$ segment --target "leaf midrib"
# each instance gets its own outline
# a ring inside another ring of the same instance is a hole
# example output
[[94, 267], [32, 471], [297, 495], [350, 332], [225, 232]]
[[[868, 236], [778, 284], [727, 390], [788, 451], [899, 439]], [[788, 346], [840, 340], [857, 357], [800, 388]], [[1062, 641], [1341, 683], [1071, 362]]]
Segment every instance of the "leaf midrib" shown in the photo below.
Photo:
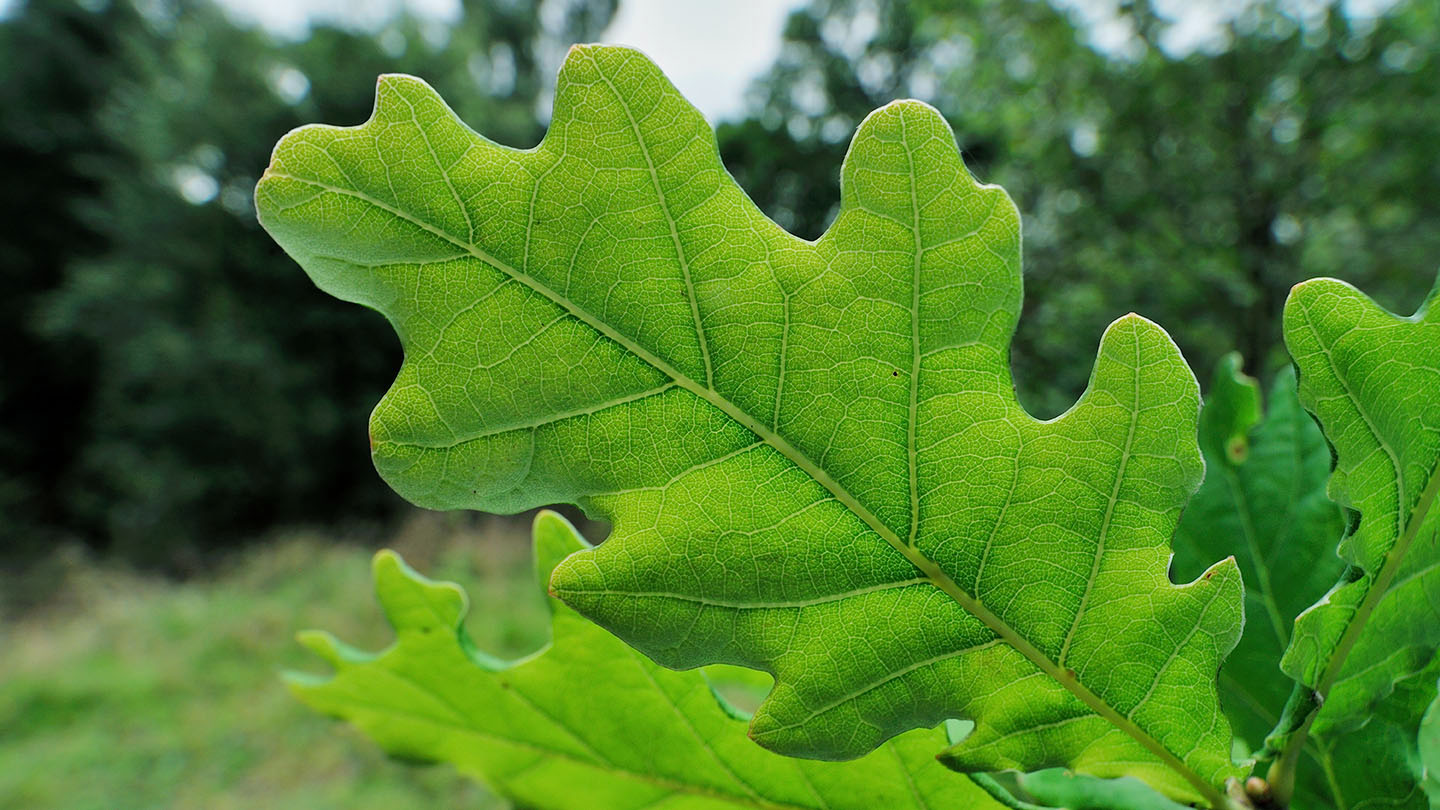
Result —
[[811, 459], [781, 436], [712, 389], [702, 385], [638, 343], [614, 329], [531, 275], [501, 261], [482, 249], [400, 209], [363, 192], [268, 169], [265, 176], [291, 180], [369, 203], [463, 250], [484, 263], [514, 278], [672, 379], [678, 385], [711, 404], [758, 437], [806, 473], [962, 607], [1097, 714], [1141, 744], [1199, 792], [1215, 808], [1229, 805], [1222, 794], [1166, 747], [1084, 685], [1073, 672], [1064, 669], [964, 589], [934, 562], [902, 539]]
[[420, 722], [468, 735], [484, 738], [493, 742], [532, 751], [546, 757], [562, 760], [610, 774], [614, 774], [683, 794], [705, 796], [763, 810], [814, 810], [808, 806], [786, 802], [781, 803], [734, 793], [724, 793], [695, 784], [682, 782], [613, 765], [603, 758], [599, 762], [584, 759], [561, 750], [483, 730], [460, 722], [407, 711], [393, 707], [371, 707], [364, 708], [365, 714], [397, 716], [413, 722]]
[[[818, 806], [765, 798], [723, 761], [712, 745], [699, 734], [691, 720], [654, 678], [651, 663], [628, 645], [622, 645], [664, 701], [689, 729], [697, 743], [740, 791], [730, 792], [692, 782], [685, 782], [623, 766], [595, 748], [567, 724], [545, 710], [521, 689], [510, 687], [507, 692], [579, 746], [590, 759], [584, 758], [575, 752], [533, 741], [511, 737], [470, 724], [467, 711], [407, 673], [391, 667], [380, 666], [379, 671], [404, 681], [410, 688], [434, 698], [451, 716], [444, 717], [408, 710], [396, 706], [368, 705], [362, 710], [365, 714], [395, 716], [537, 753], [541, 756], [567, 762], [669, 790], [673, 793], [706, 797], [759, 810], [828, 810], [828, 803], [809, 781], [799, 760], [787, 760], [810, 788]], [[913, 787], [913, 777], [893, 740], [884, 745], [895, 755], [898, 767]], [[518, 667], [514, 666], [488, 674], [498, 678]], [[553, 643], [527, 660], [556, 649]], [[917, 808], [925, 810], [924, 802], [917, 799]], [[522, 772], [524, 767], [506, 776]], [[318, 687], [302, 686], [306, 690]]]

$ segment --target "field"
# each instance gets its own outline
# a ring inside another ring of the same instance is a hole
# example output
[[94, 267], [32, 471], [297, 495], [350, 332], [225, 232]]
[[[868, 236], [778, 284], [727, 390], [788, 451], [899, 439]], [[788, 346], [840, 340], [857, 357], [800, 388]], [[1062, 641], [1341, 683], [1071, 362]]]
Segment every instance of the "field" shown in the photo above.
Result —
[[[350, 728], [310, 712], [289, 695], [277, 674], [286, 668], [322, 672], [325, 666], [292, 640], [296, 630], [321, 627], [365, 649], [380, 649], [389, 642], [390, 632], [375, 604], [369, 581], [369, 549], [313, 534], [295, 533], [256, 546], [219, 565], [214, 574], [177, 584], [96, 565], [75, 555], [57, 565], [60, 582], [41, 606], [0, 626], [0, 808], [81, 810], [275, 808], [502, 808], [505, 804], [448, 768], [394, 762]], [[497, 519], [459, 519], [433, 515], [414, 518], [388, 543], [426, 574], [463, 583], [473, 598], [468, 630], [482, 648], [503, 655], [520, 655], [543, 644], [547, 630], [542, 598], [534, 587], [525, 524]]]

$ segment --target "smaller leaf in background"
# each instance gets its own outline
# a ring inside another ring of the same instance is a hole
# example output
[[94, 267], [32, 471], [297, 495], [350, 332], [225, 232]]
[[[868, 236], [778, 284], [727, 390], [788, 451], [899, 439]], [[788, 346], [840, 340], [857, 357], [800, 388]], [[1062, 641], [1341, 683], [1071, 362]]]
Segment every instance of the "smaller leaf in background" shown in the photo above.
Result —
[[[1000, 808], [969, 780], [940, 767], [933, 756], [946, 742], [943, 730], [918, 730], [901, 735], [860, 760], [838, 763], [791, 759], [768, 752], [749, 740], [739, 710], [718, 700], [705, 674], [665, 670], [557, 601], [552, 600], [554, 641], [547, 649], [517, 663], [501, 662], [475, 649], [462, 628], [468, 600], [458, 585], [432, 582], [411, 570], [391, 551], [375, 557], [376, 590], [398, 641], [381, 655], [365, 654], [318, 632], [303, 633], [302, 640], [336, 667], [334, 676], [288, 675], [293, 692], [314, 709], [352, 722], [394, 756], [450, 763], [517, 803], [539, 810], [592, 810], [770, 808]], [[535, 525], [537, 573], [542, 584], [560, 559], [588, 545], [561, 516], [542, 512]], [[743, 689], [752, 685], [725, 669], [712, 674], [716, 681]]]
[[[1234, 553], [1247, 583], [1247, 621], [1241, 641], [1221, 670], [1223, 707], [1243, 740], [1258, 749], [1290, 690], [1290, 681], [1279, 676], [1279, 664], [1297, 614], [1324, 594], [1340, 573], [1344, 563], [1331, 549], [1345, 527], [1342, 511], [1324, 494], [1331, 456], [1318, 426], [1300, 407], [1293, 370], [1281, 371], [1271, 389], [1267, 414], [1256, 382], [1241, 372], [1241, 356], [1231, 353], [1217, 366], [1201, 416], [1200, 438], [1208, 476], [1181, 521], [1175, 547], [1175, 578], [1186, 579], [1204, 569], [1203, 556]], [[1414, 785], [1413, 718], [1433, 696], [1434, 677], [1411, 677], [1375, 710], [1366, 726], [1348, 733], [1343, 729], [1322, 730], [1306, 742], [1292, 801], [1295, 808], [1348, 807], [1356, 798], [1385, 799], [1387, 807], [1423, 808], [1425, 802]], [[1077, 798], [1044, 793], [1044, 800], [1077, 807]]]
[[1361, 724], [1395, 684], [1416, 674], [1432, 662], [1440, 637], [1440, 512], [1434, 507], [1440, 479], [1440, 309], [1426, 304], [1412, 317], [1394, 316], [1351, 285], [1331, 279], [1317, 279], [1295, 286], [1285, 307], [1285, 338], [1300, 374], [1299, 399], [1316, 417], [1337, 455], [1328, 493], [1338, 503], [1358, 513], [1358, 522], [1339, 544], [1339, 556], [1353, 567], [1343, 581], [1296, 621], [1294, 637], [1282, 663], [1285, 671], [1324, 698], [1310, 733], [1322, 733], [1331, 727]]
[[1254, 751], [1263, 743], [1292, 687], [1278, 668], [1296, 616], [1328, 590], [1344, 566], [1332, 551], [1345, 526], [1342, 511], [1324, 495], [1330, 456], [1320, 429], [1300, 407], [1293, 370], [1282, 370], [1271, 387], [1267, 413], [1263, 410], [1259, 384], [1241, 372], [1242, 357], [1232, 352], [1217, 365], [1200, 418], [1199, 436], [1206, 463], [1206, 479], [1183, 515], [1175, 536], [1172, 580], [1189, 581], [1203, 573], [1211, 559], [1234, 554], [1246, 585], [1246, 623], [1241, 640], [1221, 669], [1222, 704], [1239, 737]]

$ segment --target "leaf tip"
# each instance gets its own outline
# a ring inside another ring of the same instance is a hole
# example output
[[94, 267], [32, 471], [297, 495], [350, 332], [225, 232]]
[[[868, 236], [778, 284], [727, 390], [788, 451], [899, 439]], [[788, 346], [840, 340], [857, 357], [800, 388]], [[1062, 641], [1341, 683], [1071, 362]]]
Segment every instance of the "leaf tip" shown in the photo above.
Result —
[[935, 761], [951, 771], [964, 772], [966, 768], [958, 753], [959, 750], [966, 742], [962, 739], [957, 741], [953, 741], [946, 747], [935, 754]]
[[547, 593], [552, 597], [568, 602], [571, 596], [580, 592], [580, 578], [576, 573], [573, 566], [564, 564], [563, 559], [553, 567], [545, 581]]
[[337, 671], [345, 667], [348, 657], [344, 651], [340, 642], [329, 632], [311, 629], [296, 633], [296, 641], [322, 659]]
[[460, 586], [454, 583], [431, 580], [413, 569], [393, 550], [384, 549], [374, 554], [372, 567], [376, 590], [381, 606], [392, 626], [400, 633], [417, 630], [425, 634], [435, 629], [455, 630], [460, 627], [469, 608], [468, 596]]
[[1241, 466], [1248, 460], [1250, 449], [1250, 432], [1262, 421], [1264, 410], [1260, 386], [1257, 380], [1243, 371], [1244, 357], [1238, 352], [1230, 352], [1221, 358], [1215, 368], [1201, 414], [1200, 436], [1202, 444], [1213, 459], [1222, 460], [1233, 467]]
[[377, 93], [386, 90], [397, 90], [409, 86], [430, 87], [423, 79], [405, 73], [382, 73], [377, 76], [376, 83]]
[[1328, 277], [1318, 277], [1304, 280], [1292, 286], [1284, 304], [1284, 311], [1288, 314], [1294, 307], [1303, 305], [1307, 300], [1328, 293], [1333, 294], [1358, 295], [1362, 297], [1366, 297], [1359, 289], [1344, 281]]
[[533, 547], [537, 579], [552, 598], [564, 598], [560, 595], [565, 589], [564, 585], [570, 575], [562, 572], [562, 562], [574, 553], [591, 547], [575, 527], [563, 516], [551, 510], [541, 510], [536, 516], [532, 525]]
[[747, 737], [758, 745], [769, 750], [774, 750], [770, 742], [780, 726], [772, 713], [770, 703], [773, 695], [761, 703], [752, 716], [746, 730]]
[[1142, 315], [1134, 311], [1130, 311], [1115, 320], [1111, 326], [1120, 328], [1141, 329], [1151, 328], [1164, 331], [1159, 325]]
[[391, 549], [386, 548], [378, 551], [373, 555], [371, 563], [373, 578], [377, 584], [398, 574], [403, 575], [408, 567], [398, 553]]
[[601, 61], [639, 59], [651, 70], [657, 74], [663, 75], [655, 61], [640, 49], [632, 46], [600, 43], [574, 43], [569, 47], [562, 62], [560, 72], [562, 76], [569, 73], [576, 68], [582, 60], [589, 60], [599, 64]]
[[[1132, 311], [1116, 319], [1106, 328], [1101, 338], [1102, 353], [1108, 343], [1123, 335], [1139, 340], [1156, 342], [1163, 349], [1184, 361], [1178, 346], [1168, 332], [1157, 323], [1144, 316]], [[1189, 374], [1193, 378], [1193, 371]], [[1196, 385], [1198, 394], [1198, 383]]]
[[[882, 134], [893, 128], [898, 131], [906, 121], [912, 124], [921, 122], [942, 128], [945, 132], [950, 132], [952, 145], [954, 140], [952, 131], [948, 122], [940, 111], [926, 102], [915, 99], [895, 99], [873, 110], [860, 122], [853, 137], [850, 149], [853, 154], [857, 145], [877, 135], [887, 139], [892, 136]], [[847, 156], [846, 164], [850, 162], [851, 157]], [[958, 158], [958, 146], [955, 151]]]

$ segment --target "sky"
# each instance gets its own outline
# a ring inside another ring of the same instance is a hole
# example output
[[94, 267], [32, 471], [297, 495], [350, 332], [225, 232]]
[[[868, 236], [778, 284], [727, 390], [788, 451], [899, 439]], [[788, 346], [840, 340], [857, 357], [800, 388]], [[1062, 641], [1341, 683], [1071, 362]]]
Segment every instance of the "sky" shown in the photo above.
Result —
[[803, 5], [802, 0], [725, 0], [721, 2], [679, 2], [675, 0], [622, 0], [619, 13], [602, 38], [607, 43], [634, 46], [648, 54], [665, 72], [678, 89], [712, 121], [742, 117], [744, 92], [750, 81], [762, 73], [779, 55], [783, 25], [790, 11]]
[[[745, 92], [752, 80], [774, 61], [780, 50], [782, 26], [789, 12], [803, 5], [805, 0], [621, 0], [619, 14], [599, 40], [637, 47], [654, 59], [682, 92], [713, 122], [743, 118]], [[218, 0], [237, 21], [262, 25], [279, 36], [303, 37], [312, 21], [334, 22], [357, 28], [378, 28], [404, 5], [423, 16], [442, 21], [457, 19], [460, 0]], [[1156, 8], [1173, 22], [1161, 45], [1174, 54], [1225, 47], [1222, 24], [1244, 8], [1248, 0], [1156, 0]], [[1119, 0], [1051, 0], [1088, 23], [1092, 43], [1100, 50], [1121, 55], [1132, 42], [1132, 30], [1114, 14]], [[1373, 16], [1393, 4], [1393, 0], [1290, 0], [1289, 5], [1303, 15], [1338, 1], [1351, 15]], [[19, 0], [0, 0], [1, 16]]]
[[[799, 0], [621, 0], [619, 14], [600, 39], [606, 43], [636, 46], [657, 62], [673, 82], [711, 121], [742, 118], [745, 88], [778, 56], [784, 20], [790, 11], [804, 3]], [[458, 0], [220, 0], [236, 20], [258, 23], [283, 36], [302, 37], [311, 20], [341, 21], [356, 27], [371, 27], [384, 22], [403, 4], [422, 15], [442, 20], [456, 19], [460, 10]]]

